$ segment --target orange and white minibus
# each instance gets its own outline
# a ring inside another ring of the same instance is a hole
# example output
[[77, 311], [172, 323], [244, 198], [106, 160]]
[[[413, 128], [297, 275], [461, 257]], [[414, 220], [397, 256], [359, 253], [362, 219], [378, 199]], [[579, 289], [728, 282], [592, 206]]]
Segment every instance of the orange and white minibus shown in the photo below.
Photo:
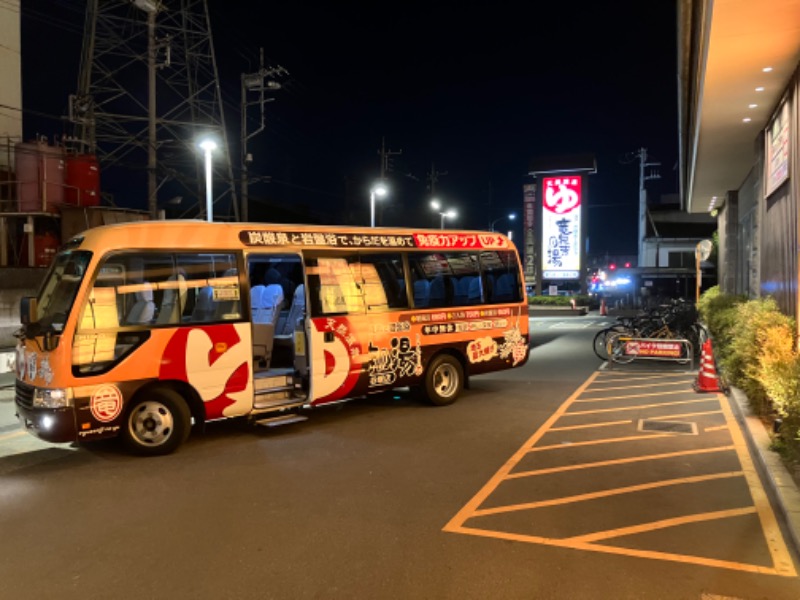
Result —
[[191, 427], [214, 420], [244, 416], [258, 422], [283, 418], [293, 409], [306, 408], [406, 386], [440, 406], [455, 401], [470, 376], [520, 366], [528, 359], [528, 313], [519, 258], [510, 240], [501, 234], [476, 231], [389, 229], [185, 221], [121, 223], [88, 230], [74, 237], [57, 253], [36, 298], [23, 298], [16, 361], [15, 405], [21, 425], [36, 437], [53, 442], [87, 441], [119, 435], [134, 452], [165, 455], [187, 439]]

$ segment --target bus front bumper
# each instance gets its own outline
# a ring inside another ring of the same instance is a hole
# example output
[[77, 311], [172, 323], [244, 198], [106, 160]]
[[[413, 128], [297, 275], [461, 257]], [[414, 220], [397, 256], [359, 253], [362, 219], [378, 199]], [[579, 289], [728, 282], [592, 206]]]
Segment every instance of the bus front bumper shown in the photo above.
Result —
[[71, 442], [76, 440], [77, 435], [74, 412], [73, 408], [48, 409], [44, 408], [29, 408], [16, 401], [16, 415], [24, 430], [42, 440], [53, 443]]

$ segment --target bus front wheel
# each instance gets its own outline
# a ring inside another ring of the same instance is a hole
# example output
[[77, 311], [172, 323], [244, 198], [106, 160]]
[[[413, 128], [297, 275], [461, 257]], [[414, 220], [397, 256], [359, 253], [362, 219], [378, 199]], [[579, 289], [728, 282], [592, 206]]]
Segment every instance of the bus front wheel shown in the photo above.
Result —
[[167, 389], [153, 389], [134, 400], [127, 413], [122, 433], [125, 444], [130, 450], [138, 454], [151, 456], [168, 454], [174, 451], [188, 438], [191, 427], [191, 416], [187, 404], [178, 393]]
[[464, 384], [464, 375], [461, 363], [453, 356], [446, 354], [440, 354], [431, 361], [426, 370], [424, 388], [425, 394], [429, 402], [435, 405], [440, 406], [452, 404], [462, 391]]

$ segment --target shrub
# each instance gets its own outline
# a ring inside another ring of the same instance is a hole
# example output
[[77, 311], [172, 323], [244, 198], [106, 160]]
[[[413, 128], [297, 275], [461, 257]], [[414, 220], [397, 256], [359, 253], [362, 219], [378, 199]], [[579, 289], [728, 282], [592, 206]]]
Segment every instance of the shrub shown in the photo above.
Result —
[[711, 288], [700, 299], [698, 309], [714, 338], [714, 345], [721, 368], [728, 380], [746, 393], [754, 410], [763, 415], [773, 411], [784, 420], [779, 436], [773, 439], [773, 448], [791, 461], [800, 462], [800, 356], [795, 348], [797, 343], [795, 321], [778, 310], [777, 303], [771, 298], [746, 301], [742, 298], [721, 293], [718, 288]]
[[[736, 306], [735, 330], [729, 332], [731, 336], [728, 353], [720, 360], [725, 372], [731, 382], [745, 392], [752, 403], [763, 412], [766, 405], [767, 393], [758, 376], [760, 360], [764, 350], [762, 343], [766, 331], [771, 328], [784, 328], [790, 330], [792, 326], [792, 320], [780, 312], [774, 298], [769, 297], [761, 299], [751, 300]], [[789, 334], [789, 340], [793, 342], [793, 336]]]

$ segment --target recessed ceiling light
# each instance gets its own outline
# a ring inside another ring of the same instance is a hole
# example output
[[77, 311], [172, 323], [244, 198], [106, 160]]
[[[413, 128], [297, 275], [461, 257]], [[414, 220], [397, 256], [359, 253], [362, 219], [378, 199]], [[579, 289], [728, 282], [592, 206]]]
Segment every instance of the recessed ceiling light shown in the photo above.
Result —
[[758, 86], [760, 87], [756, 87], [755, 90], [757, 92], [763, 92], [765, 88], [762, 86]]
[[747, 123], [751, 122], [752, 119], [748, 117], [744, 118], [741, 120], [745, 123]]
[[773, 71], [772, 70], [774, 69], [771, 67], [766, 67], [761, 70], [766, 73]]

